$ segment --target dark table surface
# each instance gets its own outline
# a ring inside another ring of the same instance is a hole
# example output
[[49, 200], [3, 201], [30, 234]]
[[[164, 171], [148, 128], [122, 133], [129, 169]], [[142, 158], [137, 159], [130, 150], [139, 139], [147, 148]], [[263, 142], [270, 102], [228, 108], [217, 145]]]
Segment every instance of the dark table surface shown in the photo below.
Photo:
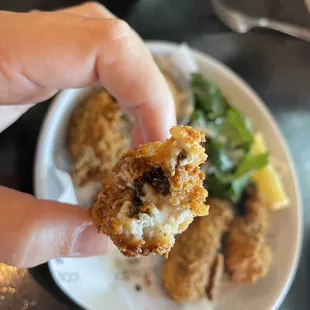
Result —
[[[170, 40], [180, 42], [185, 40], [195, 47], [212, 55], [228, 65], [249, 83], [264, 100], [275, 117], [286, 139], [294, 160], [301, 188], [304, 211], [304, 240], [302, 257], [295, 280], [289, 293], [280, 310], [303, 310], [310, 309], [310, 302], [307, 291], [310, 262], [310, 251], [308, 239], [310, 231], [310, 212], [307, 203], [310, 199], [310, 84], [310, 45], [306, 43], [281, 35], [269, 32], [257, 32], [241, 35], [231, 33], [212, 13], [209, 1], [205, 0], [149, 0], [139, 1], [128, 15], [124, 15], [130, 7], [130, 1], [107, 0], [109, 7], [115, 12], [126, 18], [144, 39]], [[33, 158], [39, 129], [50, 102], [44, 102], [33, 108], [13, 125], [0, 135], [0, 184], [31, 193], [33, 192], [32, 177]], [[43, 310], [61, 309], [78, 309], [54, 284], [46, 265], [29, 270], [12, 268], [0, 263], [0, 310], [32, 308]], [[310, 16], [302, 0], [230, 0], [231, 5], [248, 13], [262, 15], [310, 27]], [[0, 9], [22, 11], [33, 9], [49, 10], [74, 4], [78, 2], [73, 0], [0, 0]]]

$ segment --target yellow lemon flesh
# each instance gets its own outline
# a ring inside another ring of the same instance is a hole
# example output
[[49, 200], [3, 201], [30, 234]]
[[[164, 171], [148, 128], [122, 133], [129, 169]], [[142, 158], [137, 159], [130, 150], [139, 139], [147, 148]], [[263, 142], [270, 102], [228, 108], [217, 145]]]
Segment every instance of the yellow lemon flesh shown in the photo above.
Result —
[[[270, 163], [263, 168], [257, 171], [251, 178], [256, 182], [259, 192], [268, 202], [270, 209], [274, 211], [282, 209], [288, 206], [290, 202], [286, 193], [283, 186], [282, 181], [280, 176], [273, 166]], [[261, 133], [257, 133], [254, 138], [254, 143], [252, 149], [252, 154], [256, 155], [267, 152], [267, 150], [264, 139]]]

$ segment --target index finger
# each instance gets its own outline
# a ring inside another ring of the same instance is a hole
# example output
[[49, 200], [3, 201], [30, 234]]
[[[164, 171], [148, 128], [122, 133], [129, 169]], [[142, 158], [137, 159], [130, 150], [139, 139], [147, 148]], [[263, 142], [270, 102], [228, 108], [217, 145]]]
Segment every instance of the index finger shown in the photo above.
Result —
[[170, 127], [175, 124], [175, 109], [172, 95], [164, 78], [143, 42], [125, 22], [114, 18], [100, 19], [67, 14], [49, 13], [39, 13], [26, 14], [14, 13], [3, 13], [1, 19], [0, 40], [8, 44], [0, 46], [0, 53], [6, 63], [4, 76], [20, 75], [13, 80], [22, 85], [10, 85], [9, 91], [15, 92], [13, 88], [22, 86], [26, 91], [38, 87], [49, 89], [59, 89], [85, 87], [99, 79], [106, 89], [119, 100], [122, 106], [136, 117], [140, 128], [144, 135], [145, 140], [163, 140], [168, 136]]

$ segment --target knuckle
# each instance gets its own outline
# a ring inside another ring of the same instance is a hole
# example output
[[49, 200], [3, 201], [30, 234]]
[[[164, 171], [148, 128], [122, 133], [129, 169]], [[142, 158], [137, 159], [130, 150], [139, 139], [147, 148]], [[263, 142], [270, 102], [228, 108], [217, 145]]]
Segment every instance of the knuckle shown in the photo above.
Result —
[[98, 2], [94, 1], [89, 1], [85, 3], [85, 7], [95, 12], [96, 11], [102, 10], [103, 9], [103, 5]]
[[[92, 32], [92, 36], [98, 36], [98, 42], [108, 42], [111, 44], [109, 48], [112, 49], [112, 46], [114, 46], [113, 42], [118, 42], [118, 44], [123, 42], [125, 38], [130, 38], [130, 42], [132, 43], [132, 31], [129, 25], [125, 21], [115, 18], [110, 19], [94, 20], [87, 20], [84, 22], [90, 23], [92, 26], [87, 28]], [[125, 44], [120, 44], [121, 47]]]
[[132, 31], [129, 25], [125, 21], [115, 18], [109, 19], [95, 19], [97, 20], [87, 19], [83, 21], [89, 25], [89, 27], [86, 27], [87, 31], [91, 31], [92, 36], [97, 36], [99, 40], [97, 41], [113, 41], [121, 39], [125, 37], [131, 37]]
[[131, 29], [127, 22], [123, 21], [125, 20], [117, 19], [112, 19], [111, 24], [111, 29], [115, 37], [116, 36], [126, 36], [130, 34], [131, 33]]

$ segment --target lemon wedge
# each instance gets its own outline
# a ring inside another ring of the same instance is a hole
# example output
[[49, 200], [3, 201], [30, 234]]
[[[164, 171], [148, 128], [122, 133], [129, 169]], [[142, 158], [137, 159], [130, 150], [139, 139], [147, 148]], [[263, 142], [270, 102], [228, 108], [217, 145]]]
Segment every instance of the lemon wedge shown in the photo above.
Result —
[[[279, 174], [273, 166], [270, 163], [264, 167], [256, 172], [251, 178], [256, 182], [259, 192], [269, 203], [268, 204], [271, 210], [274, 211], [282, 209], [288, 206], [290, 202], [284, 188], [281, 178]], [[259, 132], [254, 135], [254, 142], [252, 148], [252, 154], [256, 155], [267, 152], [267, 148], [262, 134]]]

